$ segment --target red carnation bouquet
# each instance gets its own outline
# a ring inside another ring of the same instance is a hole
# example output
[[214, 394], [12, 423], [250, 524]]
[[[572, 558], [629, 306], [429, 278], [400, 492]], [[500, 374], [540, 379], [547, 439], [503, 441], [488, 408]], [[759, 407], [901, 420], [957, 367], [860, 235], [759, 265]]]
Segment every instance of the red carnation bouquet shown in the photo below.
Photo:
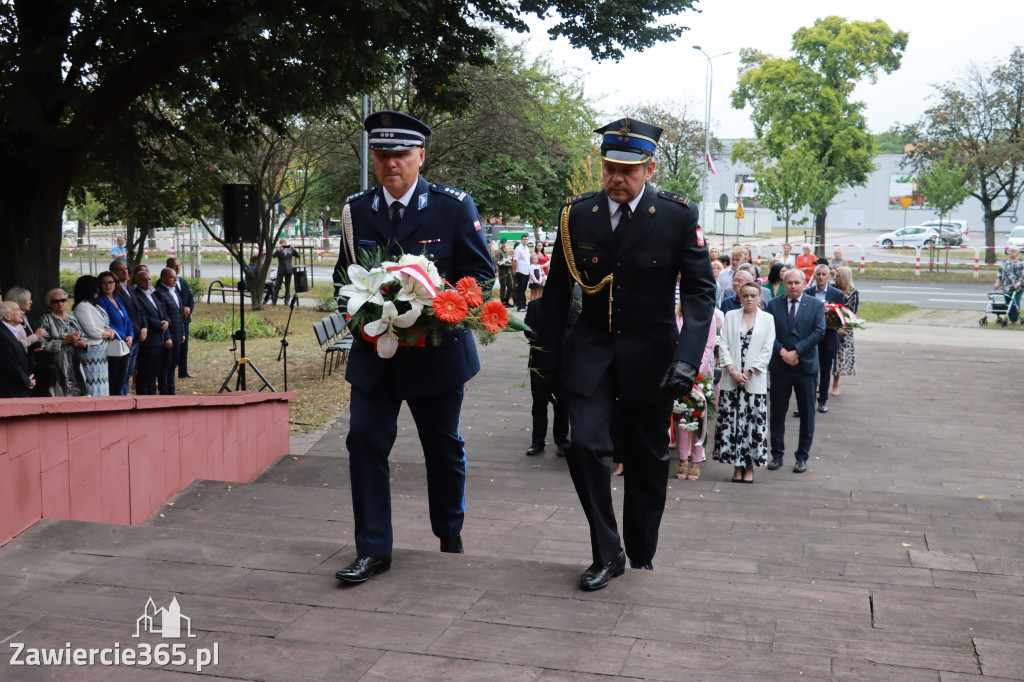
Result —
[[484, 301], [482, 286], [473, 277], [463, 277], [453, 286], [442, 278], [431, 261], [425, 256], [404, 255], [396, 262], [382, 260], [382, 250], [361, 253], [367, 263], [350, 265], [346, 273], [348, 281], [340, 288], [339, 295], [345, 302], [348, 314], [348, 326], [373, 343], [378, 355], [383, 358], [393, 357], [399, 346], [439, 345], [446, 331], [473, 330], [483, 345], [491, 341], [502, 330], [524, 331], [528, 328], [522, 321], [510, 316], [500, 301]]

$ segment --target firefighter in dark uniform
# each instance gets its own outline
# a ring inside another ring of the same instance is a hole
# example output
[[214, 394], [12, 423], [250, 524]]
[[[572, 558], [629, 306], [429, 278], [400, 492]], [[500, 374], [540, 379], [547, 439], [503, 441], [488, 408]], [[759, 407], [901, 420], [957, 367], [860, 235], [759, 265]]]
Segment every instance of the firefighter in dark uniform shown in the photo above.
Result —
[[[409, 405], [423, 449], [427, 476], [430, 520], [433, 533], [440, 538], [441, 551], [462, 552], [461, 532], [464, 516], [465, 450], [458, 426], [466, 382], [481, 368], [471, 331], [446, 334], [439, 346], [400, 347], [391, 359], [379, 358], [372, 345], [357, 334], [347, 362], [346, 379], [351, 385], [350, 426], [346, 442], [349, 458], [357, 559], [336, 574], [340, 581], [355, 585], [391, 568], [392, 532], [388, 457], [397, 435], [397, 418], [402, 400]], [[493, 268], [475, 204], [468, 194], [448, 186], [428, 182], [419, 176], [430, 128], [417, 119], [397, 112], [385, 111], [373, 113], [364, 121], [380, 186], [349, 196], [342, 213], [343, 247], [335, 272], [335, 282], [362, 251], [384, 246], [394, 261], [403, 254], [428, 255], [442, 277], [453, 284], [467, 275], [482, 283], [493, 281]]]
[[[593, 563], [580, 579], [581, 590], [597, 590], [624, 571], [627, 555], [633, 568], [652, 569], [665, 501], [669, 469], [669, 428], [673, 399], [689, 392], [697, 374], [714, 309], [715, 282], [696, 207], [686, 198], [650, 186], [660, 128], [626, 118], [594, 131], [602, 135], [602, 190], [572, 197], [563, 205], [542, 306], [540, 331], [550, 364], [547, 369], [558, 377], [571, 422], [572, 442], [566, 454], [570, 473], [590, 526]], [[614, 453], [624, 464], [623, 552], [612, 502], [608, 460]], [[575, 324], [567, 325], [574, 282], [583, 290], [582, 311]], [[684, 326], [678, 331], [674, 312], [676, 283], [678, 274]]]

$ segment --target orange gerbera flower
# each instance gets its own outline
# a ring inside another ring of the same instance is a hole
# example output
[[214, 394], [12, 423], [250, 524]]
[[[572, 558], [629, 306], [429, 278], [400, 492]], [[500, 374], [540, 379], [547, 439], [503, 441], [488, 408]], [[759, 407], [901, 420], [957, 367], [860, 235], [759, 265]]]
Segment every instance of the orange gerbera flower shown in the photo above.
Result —
[[436, 317], [442, 321], [454, 324], [460, 323], [464, 319], [468, 312], [468, 307], [466, 302], [458, 292], [453, 290], [443, 290], [433, 299], [432, 306]]
[[471, 277], [462, 277], [456, 284], [455, 288], [458, 293], [461, 294], [470, 308], [474, 308], [479, 306], [483, 303], [481, 287], [477, 283], [475, 279]]
[[508, 313], [504, 305], [499, 301], [491, 301], [484, 305], [480, 315], [480, 319], [485, 329], [490, 332], [497, 332], [508, 325]]

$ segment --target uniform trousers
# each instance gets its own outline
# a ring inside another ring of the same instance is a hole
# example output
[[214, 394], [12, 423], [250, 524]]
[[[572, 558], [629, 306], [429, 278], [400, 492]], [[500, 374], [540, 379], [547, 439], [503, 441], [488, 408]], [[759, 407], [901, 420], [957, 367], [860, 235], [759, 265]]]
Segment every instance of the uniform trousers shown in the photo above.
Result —
[[[624, 467], [623, 537], [627, 556], [635, 565], [650, 562], [656, 552], [660, 523], [665, 506], [670, 456], [668, 451], [669, 437], [668, 427], [672, 404], [670, 398], [642, 405], [628, 405], [616, 398], [614, 362], [605, 372], [593, 393], [586, 396], [563, 389], [573, 438], [565, 458], [575, 487], [590, 526], [593, 562], [603, 565], [613, 560], [622, 548], [616, 522], [611, 493], [609, 459], [615, 454], [621, 457]], [[618, 423], [613, 436], [612, 422]], [[617, 410], [619, 419], [613, 419]]]
[[782, 462], [785, 450], [785, 420], [788, 413], [790, 394], [795, 392], [800, 425], [798, 444], [795, 454], [796, 461], [807, 461], [812, 443], [815, 425], [814, 393], [817, 375], [796, 371], [778, 370], [770, 372], [770, 384], [769, 388], [770, 410], [771, 453], [774, 460]]
[[[393, 533], [391, 518], [389, 455], [397, 435], [397, 420], [402, 399], [396, 394], [390, 368], [370, 392], [351, 386], [350, 427], [346, 442], [349, 459], [357, 556], [383, 556], [392, 554]], [[431, 526], [434, 535], [442, 539], [453, 539], [461, 533], [465, 514], [465, 486], [466, 468], [464, 442], [457, 431], [465, 387], [460, 387], [417, 398], [406, 399], [416, 425], [424, 455]]]
[[[530, 370], [530, 376], [532, 403], [532, 445], [542, 449], [545, 444], [548, 424], [548, 406], [552, 401], [552, 386], [537, 375], [536, 371]], [[556, 387], [557, 402], [554, 403], [553, 438], [557, 447], [566, 447], [569, 442], [569, 421], [565, 403]]]

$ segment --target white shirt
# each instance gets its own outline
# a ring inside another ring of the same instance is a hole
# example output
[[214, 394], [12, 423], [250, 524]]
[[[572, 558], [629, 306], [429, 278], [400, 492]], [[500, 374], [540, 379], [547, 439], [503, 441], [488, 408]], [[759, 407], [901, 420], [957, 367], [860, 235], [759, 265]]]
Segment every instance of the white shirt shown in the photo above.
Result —
[[12, 326], [5, 320], [3, 320], [3, 324], [7, 327], [14, 336], [16, 340], [20, 340], [18, 335], [18, 331], [19, 327]]
[[402, 210], [402, 214], [404, 217], [404, 210], [409, 207], [419, 181], [419, 176], [409, 189], [402, 197], [398, 198], [393, 197], [389, 192], [386, 187], [382, 187], [384, 196], [388, 210], [388, 214], [390, 218], [391, 205], [396, 201], [400, 201], [404, 208]]
[[515, 261], [517, 274], [529, 275], [530, 271], [530, 251], [529, 246], [520, 242], [515, 248], [513, 257]]
[[158, 285], [169, 291], [172, 295], [171, 297], [176, 304], [179, 310], [183, 307], [182, 306], [176, 290], [174, 287], [169, 287], [162, 282]]
[[[607, 198], [612, 230], [614, 231], [617, 227], [622, 214], [622, 205], [614, 201], [610, 198]], [[638, 205], [643, 196], [646, 187], [628, 204], [631, 212], [635, 214]]]

